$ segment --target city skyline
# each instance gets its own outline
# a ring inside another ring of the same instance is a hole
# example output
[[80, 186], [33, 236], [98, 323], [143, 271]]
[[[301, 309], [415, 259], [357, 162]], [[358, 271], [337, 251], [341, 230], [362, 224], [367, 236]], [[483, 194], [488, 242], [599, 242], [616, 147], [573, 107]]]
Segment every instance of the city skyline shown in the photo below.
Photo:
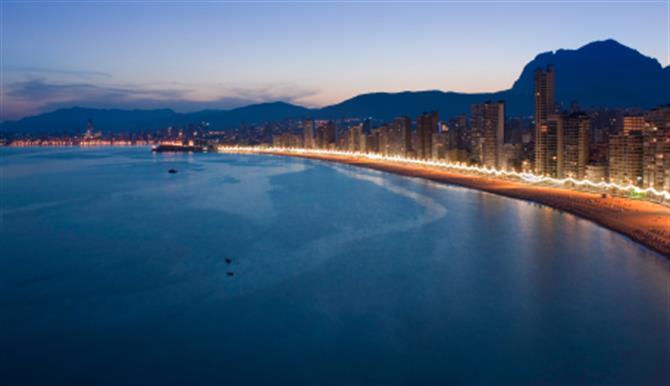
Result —
[[1, 342], [0, 384], [229, 385], [421, 385], [444, 384], [523, 385], [668, 384], [670, 267], [670, 0], [0, 0], [0, 246]]
[[[668, 66], [668, 50], [665, 40], [651, 37], [667, 35], [667, 6], [664, 2], [620, 3], [606, 6], [596, 3], [566, 5], [545, 3], [522, 4], [480, 3], [469, 7], [451, 2], [408, 7], [404, 4], [346, 4], [342, 3], [249, 5], [221, 3], [179, 7], [179, 3], [98, 4], [94, 5], [4, 2], [3, 12], [3, 119], [14, 119], [60, 107], [83, 105], [95, 107], [146, 108], [169, 107], [181, 112], [210, 108], [230, 108], [258, 102], [280, 100], [312, 107], [325, 106], [362, 93], [436, 89], [471, 93], [509, 89], [524, 65], [540, 52], [578, 48], [591, 41], [613, 38]], [[633, 29], [625, 26], [635, 17], [648, 21]], [[123, 29], [115, 23], [123, 19]], [[198, 34], [188, 33], [197, 27]]]

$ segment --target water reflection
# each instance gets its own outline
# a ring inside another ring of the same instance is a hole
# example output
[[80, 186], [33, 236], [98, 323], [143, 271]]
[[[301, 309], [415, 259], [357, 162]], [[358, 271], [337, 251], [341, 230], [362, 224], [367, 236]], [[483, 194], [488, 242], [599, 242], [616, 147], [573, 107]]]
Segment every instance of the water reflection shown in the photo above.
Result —
[[[82, 155], [65, 152], [37, 158], [30, 151], [3, 158], [3, 173], [0, 272], [0, 333], [5, 353], [2, 370], [15, 383], [138, 383], [136, 368], [148, 369], [154, 383], [168, 384], [367, 383], [371, 384], [426, 383], [526, 384], [548, 379], [563, 384], [616, 383], [661, 383], [666, 375], [669, 263], [658, 255], [617, 234], [570, 215], [535, 204], [427, 181], [356, 168], [288, 158], [207, 154], [161, 157], [142, 149], [95, 149]], [[44, 173], [55, 163], [59, 173]], [[180, 170], [175, 176], [165, 172], [169, 167]]]

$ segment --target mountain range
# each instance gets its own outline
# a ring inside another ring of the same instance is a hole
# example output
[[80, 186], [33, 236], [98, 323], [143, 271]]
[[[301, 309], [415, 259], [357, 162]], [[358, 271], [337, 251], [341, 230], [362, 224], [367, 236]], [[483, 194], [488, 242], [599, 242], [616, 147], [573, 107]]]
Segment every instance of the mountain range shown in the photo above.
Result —
[[77, 107], [67, 108], [0, 124], [0, 130], [8, 132], [69, 132], [83, 129], [87, 120], [92, 119], [98, 129], [105, 131], [126, 131], [151, 130], [172, 125], [176, 126], [205, 121], [209, 122], [212, 129], [221, 130], [237, 127], [242, 123], [256, 123], [286, 119], [307, 117], [327, 119], [355, 117], [372, 117], [385, 121], [399, 115], [418, 116], [422, 111], [437, 110], [441, 117], [450, 117], [468, 112], [471, 104], [492, 100], [505, 100], [507, 116], [531, 116], [533, 109], [533, 85], [534, 71], [550, 64], [554, 66], [556, 87], [556, 100], [565, 106], [576, 100], [582, 107], [634, 107], [649, 108], [670, 102], [670, 66], [664, 68], [656, 59], [646, 56], [612, 39], [590, 43], [576, 50], [560, 49], [556, 51], [541, 53], [525, 65], [519, 77], [510, 89], [488, 93], [473, 93], [445, 92], [436, 90], [389, 93], [378, 92], [359, 95], [340, 103], [316, 109], [311, 109], [283, 102], [263, 103], [227, 110], [206, 110], [188, 113], [178, 113], [170, 109], [142, 110], [103, 109]]

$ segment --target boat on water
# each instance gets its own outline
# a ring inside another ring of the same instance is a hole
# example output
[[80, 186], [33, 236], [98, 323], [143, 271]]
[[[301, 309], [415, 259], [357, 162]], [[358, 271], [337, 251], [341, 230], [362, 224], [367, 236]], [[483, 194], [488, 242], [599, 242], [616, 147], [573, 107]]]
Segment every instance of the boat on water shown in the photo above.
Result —
[[165, 152], [203, 152], [207, 151], [207, 147], [199, 145], [193, 145], [177, 144], [172, 143], [168, 144], [160, 144], [156, 146], [152, 147], [152, 152], [158, 152], [156, 153]]

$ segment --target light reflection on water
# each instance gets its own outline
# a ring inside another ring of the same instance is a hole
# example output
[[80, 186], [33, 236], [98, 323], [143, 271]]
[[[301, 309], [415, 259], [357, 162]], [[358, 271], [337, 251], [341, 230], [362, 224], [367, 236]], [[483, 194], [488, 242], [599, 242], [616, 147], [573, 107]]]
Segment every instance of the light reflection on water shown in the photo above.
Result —
[[[194, 384], [249, 383], [405, 383], [525, 383], [551, 380], [555, 383], [663, 383], [669, 354], [667, 326], [670, 270], [666, 259], [615, 233], [544, 206], [422, 180], [322, 162], [275, 157], [208, 154], [153, 155], [146, 149], [27, 150], [0, 149], [3, 153], [1, 206], [0, 306], [2, 370], [15, 385], [24, 379], [33, 383]], [[169, 167], [180, 171], [169, 176]]]

